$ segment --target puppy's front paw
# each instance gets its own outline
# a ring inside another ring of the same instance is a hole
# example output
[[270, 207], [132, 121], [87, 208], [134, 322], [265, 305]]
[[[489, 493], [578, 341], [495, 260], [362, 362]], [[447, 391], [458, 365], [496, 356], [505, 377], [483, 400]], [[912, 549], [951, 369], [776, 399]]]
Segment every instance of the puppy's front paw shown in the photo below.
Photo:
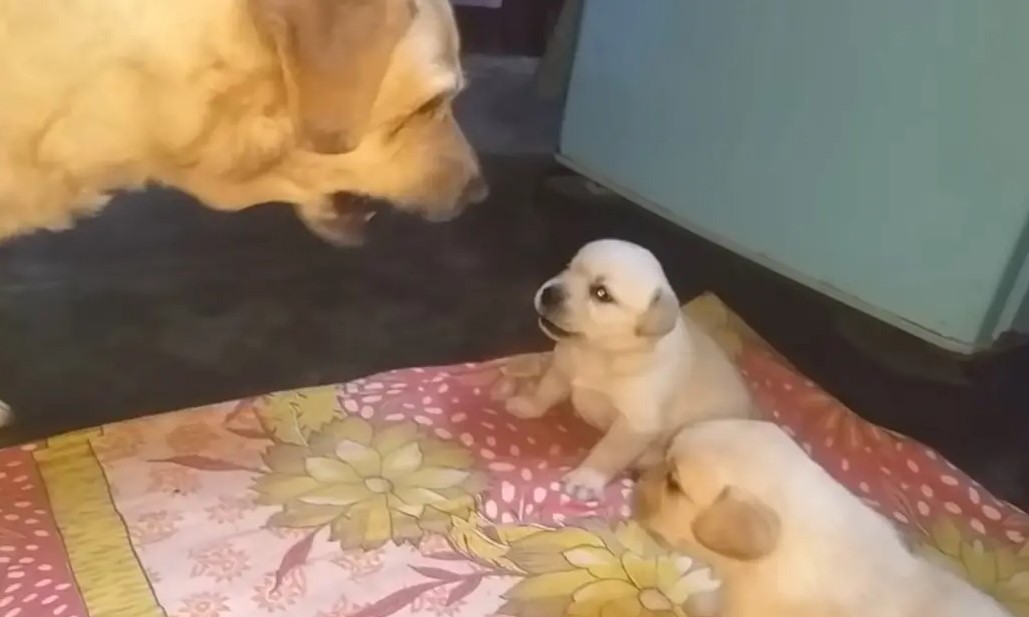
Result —
[[598, 500], [602, 498], [609, 479], [599, 471], [588, 467], [577, 467], [565, 475], [563, 479], [563, 491], [572, 498], [582, 501]]
[[530, 397], [522, 396], [514, 396], [507, 400], [505, 406], [508, 413], [522, 419], [533, 419], [542, 417], [547, 410], [542, 408]]

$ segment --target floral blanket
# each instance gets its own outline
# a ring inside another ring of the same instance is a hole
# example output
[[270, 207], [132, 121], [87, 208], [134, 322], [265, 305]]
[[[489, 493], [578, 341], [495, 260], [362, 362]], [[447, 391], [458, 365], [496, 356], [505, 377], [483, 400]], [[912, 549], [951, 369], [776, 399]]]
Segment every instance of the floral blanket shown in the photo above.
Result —
[[[627, 478], [611, 485], [603, 502], [573, 503], [558, 490], [559, 477], [583, 456], [598, 435], [564, 409], [543, 420], [519, 421], [503, 413], [503, 400], [538, 376], [544, 356], [523, 356], [478, 364], [393, 371], [346, 384], [288, 392], [110, 425], [0, 451], [0, 617], [215, 617], [277, 615], [304, 617], [384, 617], [391, 615], [550, 617], [685, 615], [689, 597], [718, 587], [709, 569], [685, 556], [665, 553], [628, 517], [631, 483]], [[840, 480], [908, 532], [918, 549], [950, 566], [1006, 604], [1016, 616], [1029, 616], [1029, 516], [995, 498], [927, 447], [864, 422], [794, 370], [713, 296], [704, 296], [684, 309], [714, 334], [741, 366], [761, 407]]]

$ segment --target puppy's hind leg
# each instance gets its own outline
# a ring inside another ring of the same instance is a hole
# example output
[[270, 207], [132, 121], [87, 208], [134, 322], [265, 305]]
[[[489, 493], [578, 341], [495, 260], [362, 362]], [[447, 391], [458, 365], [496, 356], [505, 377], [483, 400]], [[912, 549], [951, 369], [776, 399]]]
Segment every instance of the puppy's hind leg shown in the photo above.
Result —
[[510, 414], [523, 419], [532, 419], [542, 417], [548, 410], [569, 397], [571, 392], [570, 384], [565, 376], [555, 367], [553, 360], [533, 390], [527, 395], [519, 395], [511, 397], [506, 403], [506, 409]]

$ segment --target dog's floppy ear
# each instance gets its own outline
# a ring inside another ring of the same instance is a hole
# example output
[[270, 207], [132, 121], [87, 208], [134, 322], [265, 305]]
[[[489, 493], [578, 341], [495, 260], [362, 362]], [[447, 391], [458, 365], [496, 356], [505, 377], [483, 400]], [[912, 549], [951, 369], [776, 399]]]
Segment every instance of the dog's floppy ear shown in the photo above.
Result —
[[372, 108], [395, 47], [407, 31], [415, 15], [413, 0], [250, 0], [252, 13], [259, 28], [273, 40], [286, 81], [292, 110], [298, 119], [303, 138], [318, 152], [329, 154], [346, 152], [355, 148], [365, 133]]
[[768, 555], [777, 547], [782, 523], [777, 514], [757, 498], [735, 487], [729, 486], [720, 493], [715, 502], [702, 512], [692, 523], [693, 534], [700, 544], [717, 553], [736, 560], [754, 560]]
[[661, 337], [671, 332], [679, 318], [680, 309], [675, 294], [666, 289], [658, 289], [655, 293], [648, 308], [641, 317], [637, 329], [637, 335], [651, 337]]

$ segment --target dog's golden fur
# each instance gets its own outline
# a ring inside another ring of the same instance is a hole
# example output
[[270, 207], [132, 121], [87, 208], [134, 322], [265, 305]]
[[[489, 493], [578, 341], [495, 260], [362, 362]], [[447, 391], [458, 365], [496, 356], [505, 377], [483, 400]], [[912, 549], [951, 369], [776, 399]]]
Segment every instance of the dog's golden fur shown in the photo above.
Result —
[[338, 215], [331, 196], [343, 192], [371, 195], [431, 218], [447, 218], [485, 193], [475, 156], [453, 118], [450, 101], [462, 87], [458, 37], [449, 0], [0, 0], [0, 239], [41, 228], [60, 229], [105, 204], [109, 191], [157, 182], [189, 192], [214, 209], [236, 210], [271, 200], [292, 203], [309, 226], [331, 240]]

